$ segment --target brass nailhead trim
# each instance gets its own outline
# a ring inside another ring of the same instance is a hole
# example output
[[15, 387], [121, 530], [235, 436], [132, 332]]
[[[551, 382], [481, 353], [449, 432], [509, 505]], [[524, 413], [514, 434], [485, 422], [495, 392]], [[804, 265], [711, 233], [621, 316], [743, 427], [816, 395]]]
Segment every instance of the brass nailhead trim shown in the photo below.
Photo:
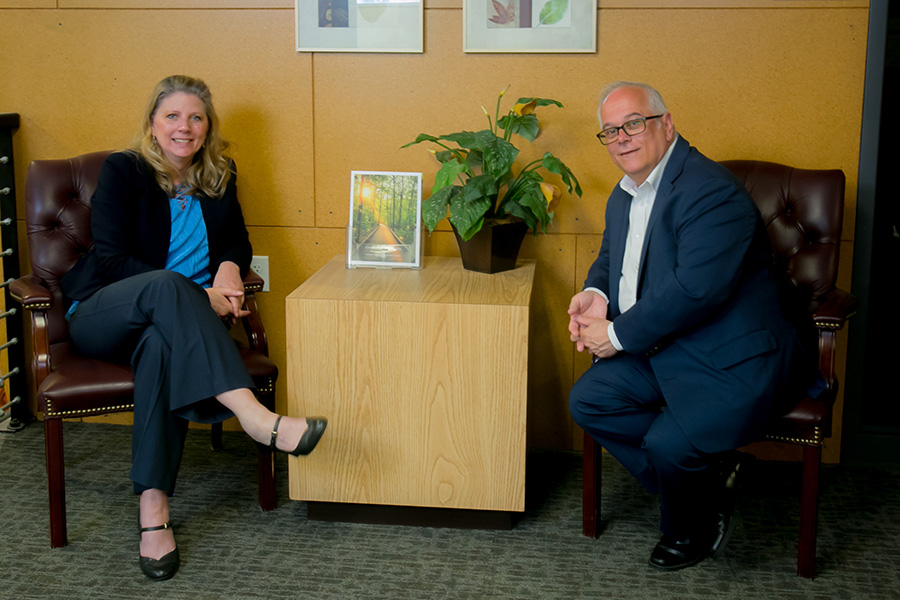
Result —
[[813, 435], [812, 439], [804, 438], [796, 438], [784, 436], [770, 435], [764, 436], [767, 440], [807, 446], [818, 447], [823, 446], [823, 441], [822, 430], [818, 427], [813, 428]]
[[52, 403], [48, 401], [46, 407], [45, 416], [65, 418], [67, 416], [73, 416], [93, 414], [102, 414], [110, 412], [118, 412], [128, 410], [133, 410], [134, 405], [130, 404], [108, 407], [57, 412], [53, 410]]
[[273, 393], [275, 388], [275, 383], [273, 379], [269, 378], [268, 382], [264, 388], [258, 388], [259, 393], [264, 394]]
[[[130, 404], [108, 407], [70, 411], [54, 412], [51, 401], [47, 401], [46, 406], [45, 416], [65, 418], [63, 417], [70, 416], [93, 414], [102, 414], [110, 412], [118, 412], [134, 409], [134, 403]], [[273, 379], [269, 378], [266, 386], [259, 389], [259, 393], [264, 394], [273, 393], [275, 389], [275, 383]]]

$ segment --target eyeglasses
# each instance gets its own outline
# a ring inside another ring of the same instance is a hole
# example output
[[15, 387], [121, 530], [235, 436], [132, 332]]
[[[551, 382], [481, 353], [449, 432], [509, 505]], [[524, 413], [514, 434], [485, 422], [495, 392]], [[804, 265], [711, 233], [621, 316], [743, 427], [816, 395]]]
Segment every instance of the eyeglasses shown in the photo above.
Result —
[[602, 145], [608, 145], [618, 140], [619, 130], [623, 130], [628, 136], [635, 136], [645, 131], [647, 120], [663, 117], [665, 113], [658, 115], [638, 118], [628, 121], [619, 127], [612, 127], [605, 129], [596, 135]]

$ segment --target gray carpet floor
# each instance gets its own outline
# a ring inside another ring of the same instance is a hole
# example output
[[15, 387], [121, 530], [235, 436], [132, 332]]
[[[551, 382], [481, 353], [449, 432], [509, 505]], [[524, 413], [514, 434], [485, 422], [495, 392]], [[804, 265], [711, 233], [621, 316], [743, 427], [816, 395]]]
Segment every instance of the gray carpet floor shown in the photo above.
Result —
[[137, 503], [129, 483], [130, 427], [75, 423], [65, 423], [69, 546], [50, 549], [42, 427], [36, 422], [18, 433], [0, 435], [2, 463], [0, 493], [0, 598], [145, 599], [296, 598], [331, 599], [555, 599], [586, 598], [897, 599], [900, 595], [900, 467], [856, 468], [827, 465], [823, 470], [816, 580], [795, 577], [799, 464], [756, 462], [748, 470], [738, 527], [722, 559], [673, 573], [659, 573], [645, 564], [658, 536], [656, 499], [646, 494], [616, 462], [604, 457], [603, 534], [596, 541], [581, 536], [580, 454], [559, 452], [533, 452], [528, 456], [527, 507], [511, 531], [483, 531], [307, 521], [305, 504], [288, 500], [286, 456], [279, 457], [279, 506], [274, 512], [262, 513], [256, 503], [255, 449], [245, 435], [225, 433], [225, 449], [211, 453], [206, 432], [191, 429], [172, 513], [183, 565], [171, 581], [151, 582], [138, 569]]

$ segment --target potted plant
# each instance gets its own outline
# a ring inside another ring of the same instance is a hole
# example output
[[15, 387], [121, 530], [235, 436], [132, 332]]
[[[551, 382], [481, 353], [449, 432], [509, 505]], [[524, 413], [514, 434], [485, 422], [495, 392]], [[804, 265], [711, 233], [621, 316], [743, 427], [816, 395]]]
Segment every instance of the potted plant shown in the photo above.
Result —
[[[490, 127], [477, 132], [465, 131], [437, 136], [423, 133], [403, 148], [424, 142], [435, 143], [441, 150], [430, 150], [441, 164], [436, 176], [431, 196], [423, 202], [423, 221], [430, 232], [448, 215], [458, 239], [466, 268], [492, 272], [514, 268], [519, 246], [528, 228], [545, 233], [561, 194], [557, 186], [543, 181], [546, 171], [560, 176], [569, 193], [583, 194], [577, 178], [565, 164], [549, 152], [514, 172], [514, 163], [520, 151], [511, 141], [513, 133], [533, 143], [541, 131], [540, 124], [534, 112], [537, 107], [552, 105], [563, 107], [557, 100], [538, 98], [521, 98], [504, 115], [500, 116], [500, 104], [508, 86], [499, 95], [493, 117], [482, 107]], [[491, 244], [491, 239], [479, 241], [479, 237], [513, 238], [514, 250], [507, 249], [499, 269], [483, 266], [495, 262], [482, 258], [481, 266], [466, 265], [466, 244], [475, 238], [475, 244], [483, 247]], [[514, 229], [512, 234], [498, 233], [498, 229]]]

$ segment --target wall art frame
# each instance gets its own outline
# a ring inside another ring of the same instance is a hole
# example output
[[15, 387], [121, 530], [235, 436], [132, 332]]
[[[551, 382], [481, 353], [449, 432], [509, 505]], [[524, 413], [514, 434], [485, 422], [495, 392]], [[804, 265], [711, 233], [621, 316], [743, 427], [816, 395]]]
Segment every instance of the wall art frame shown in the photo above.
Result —
[[596, 53], [597, 25], [597, 0], [463, 0], [463, 50], [469, 53]]
[[296, 48], [298, 52], [375, 52], [398, 53], [423, 53], [424, 0], [295, 0]]
[[422, 245], [421, 227], [422, 173], [375, 171], [351, 171], [350, 209], [349, 222], [347, 230], [347, 268], [363, 266], [393, 268], [417, 268], [421, 267]]

